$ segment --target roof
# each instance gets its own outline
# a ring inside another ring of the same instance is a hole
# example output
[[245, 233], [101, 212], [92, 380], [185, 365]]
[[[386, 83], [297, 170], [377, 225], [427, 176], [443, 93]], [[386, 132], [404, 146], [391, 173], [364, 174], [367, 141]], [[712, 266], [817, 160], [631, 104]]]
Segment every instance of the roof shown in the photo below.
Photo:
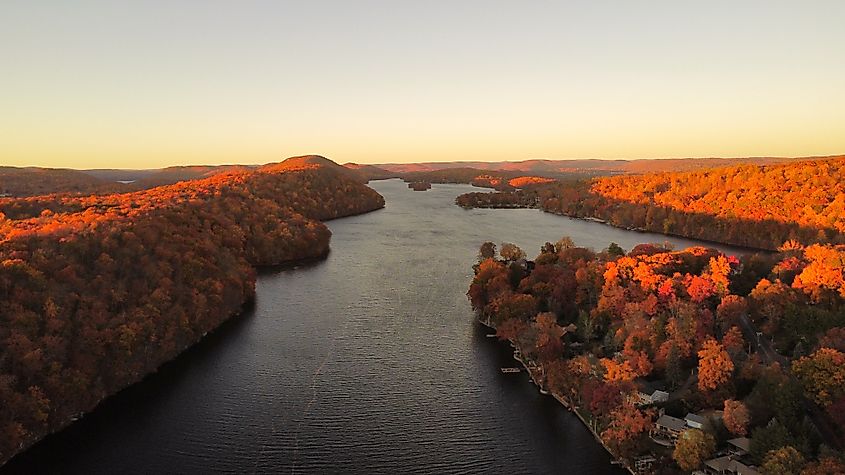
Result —
[[683, 420], [703, 425], [707, 422], [705, 418], [699, 415], [691, 413], [688, 413]]
[[656, 426], [657, 425], [664, 427], [671, 430], [679, 431], [685, 429], [686, 425], [685, 421], [674, 417], [663, 414], [656, 422]]
[[720, 473], [724, 472], [733, 473], [740, 475], [759, 475], [759, 472], [754, 467], [748, 466], [736, 460], [731, 456], [724, 456], [718, 458], [705, 461], [705, 465]]
[[727, 443], [732, 445], [746, 452], [750, 452], [751, 446], [751, 439], [744, 437], [739, 437], [741, 438], [736, 438], [728, 440]]
[[726, 472], [731, 464], [732, 460], [731, 456], [725, 456], [705, 461], [705, 465], [721, 473]]

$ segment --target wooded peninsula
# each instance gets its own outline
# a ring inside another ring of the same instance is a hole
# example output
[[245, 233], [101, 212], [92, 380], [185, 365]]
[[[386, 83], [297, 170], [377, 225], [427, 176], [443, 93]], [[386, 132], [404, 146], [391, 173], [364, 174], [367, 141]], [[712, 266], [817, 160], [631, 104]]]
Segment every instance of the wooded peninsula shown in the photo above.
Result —
[[0, 200], [0, 295], [6, 296], [0, 310], [0, 437], [0, 464], [47, 434], [60, 429], [110, 395], [135, 382], [173, 358], [239, 311], [255, 296], [255, 267], [323, 257], [329, 252], [330, 230], [320, 221], [372, 211], [384, 207], [384, 199], [347, 170], [322, 157], [309, 156], [252, 169], [238, 168], [203, 178], [130, 193], [87, 195], [65, 193]]

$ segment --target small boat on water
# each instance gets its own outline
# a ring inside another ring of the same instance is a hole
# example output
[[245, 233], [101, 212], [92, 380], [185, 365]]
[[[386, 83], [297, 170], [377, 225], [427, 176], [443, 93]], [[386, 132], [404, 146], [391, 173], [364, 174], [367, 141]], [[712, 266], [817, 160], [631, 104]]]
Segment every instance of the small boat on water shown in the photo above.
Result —
[[522, 370], [521, 369], [516, 367], [501, 367], [501, 372], [506, 374], [509, 373], [518, 373]]
[[496, 338], [497, 335], [495, 333], [493, 334], [487, 334], [486, 337], [489, 338]]

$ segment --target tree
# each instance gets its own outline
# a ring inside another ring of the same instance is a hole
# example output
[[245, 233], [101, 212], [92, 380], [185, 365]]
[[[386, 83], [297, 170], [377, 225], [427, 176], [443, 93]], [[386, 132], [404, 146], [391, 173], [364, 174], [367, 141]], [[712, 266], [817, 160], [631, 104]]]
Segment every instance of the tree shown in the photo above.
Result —
[[776, 420], [772, 419], [765, 427], [758, 427], [753, 430], [751, 436], [751, 448], [750, 453], [753, 461], [757, 463], [762, 463], [768, 453], [786, 446], [793, 445], [794, 441], [788, 429]]
[[810, 463], [801, 471], [801, 475], [842, 475], [845, 471], [845, 462], [838, 458], [831, 456], [821, 456], [817, 462]]
[[637, 374], [626, 359], [620, 363], [610, 359], [604, 358], [600, 360], [605, 369], [605, 380], [610, 382], [631, 381], [636, 378]]
[[598, 417], [603, 417], [607, 416], [624, 402], [626, 395], [632, 391], [633, 387], [630, 383], [620, 382], [612, 382], [600, 384], [593, 390], [590, 402], [590, 411]]
[[719, 343], [713, 339], [709, 339], [702, 344], [702, 349], [698, 352], [699, 362], [698, 387], [703, 391], [711, 391], [716, 389], [721, 385], [729, 381], [734, 369], [734, 365], [729, 355]]
[[557, 320], [553, 313], [547, 312], [536, 315], [534, 326], [537, 331], [537, 350], [543, 360], [548, 361], [558, 358], [563, 350], [563, 343], [560, 338], [565, 334], [565, 330], [557, 324]]
[[515, 261], [520, 259], [524, 259], [526, 255], [524, 251], [514, 244], [510, 243], [503, 243], [500, 250], [500, 254], [502, 258], [508, 261]]
[[613, 450], [617, 454], [623, 457], [629, 456], [635, 447], [639, 438], [646, 433], [651, 426], [652, 420], [652, 412], [643, 412], [636, 408], [633, 404], [626, 402], [613, 411], [610, 416], [610, 422], [607, 429], [601, 433], [601, 437]]
[[564, 250], [570, 249], [576, 247], [574, 241], [568, 236], [564, 236], [555, 243], [555, 250], [559, 253]]
[[677, 346], [670, 343], [665, 365], [666, 366], [665, 375], [667, 379], [673, 387], [678, 387], [683, 382], [685, 377], [680, 355]]
[[845, 327], [835, 327], [828, 330], [819, 338], [818, 347], [821, 348], [825, 347], [835, 349], [841, 352], [845, 352]]
[[800, 473], [806, 462], [803, 456], [793, 446], [785, 446], [767, 453], [761, 467], [761, 472], [766, 475], [794, 475]]
[[614, 256], [623, 256], [626, 254], [625, 253], [624, 249], [620, 247], [617, 243], [613, 242], [611, 242], [609, 246], [608, 246], [606, 250], [609, 255]]
[[728, 328], [732, 326], [737, 325], [742, 314], [746, 313], [748, 307], [745, 298], [733, 294], [729, 294], [722, 298], [720, 303], [717, 308], [717, 317], [722, 328]]
[[823, 407], [830, 405], [836, 399], [845, 396], [845, 354], [832, 348], [821, 348], [808, 357], [803, 357], [793, 364], [792, 371], [800, 381], [808, 395], [818, 404]]
[[732, 326], [725, 334], [722, 339], [722, 343], [725, 349], [732, 357], [736, 358], [741, 355], [744, 349], [745, 343], [742, 333], [738, 326]]
[[750, 414], [745, 404], [739, 401], [729, 399], [724, 401], [724, 409], [723, 420], [725, 427], [733, 434], [742, 437], [747, 436], [747, 431], [750, 420]]
[[673, 458], [678, 465], [682, 470], [689, 471], [693, 470], [701, 465], [703, 461], [710, 457], [715, 450], [716, 444], [713, 436], [699, 429], [689, 429], [682, 433], [678, 439], [673, 454]]
[[522, 320], [514, 318], [509, 318], [498, 325], [496, 329], [496, 336], [501, 340], [516, 340], [518, 337], [528, 326], [526, 322]]
[[488, 241], [483, 243], [480, 247], [478, 255], [478, 261], [481, 262], [485, 260], [494, 258], [496, 255], [496, 245], [492, 242]]

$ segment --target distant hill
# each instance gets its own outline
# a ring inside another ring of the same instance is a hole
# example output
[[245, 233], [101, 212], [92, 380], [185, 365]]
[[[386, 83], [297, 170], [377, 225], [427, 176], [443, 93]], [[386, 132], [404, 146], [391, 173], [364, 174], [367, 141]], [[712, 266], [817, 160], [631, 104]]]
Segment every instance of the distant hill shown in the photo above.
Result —
[[0, 167], [0, 196], [24, 197], [59, 192], [84, 194], [107, 193], [118, 192], [127, 188], [118, 183], [106, 181], [77, 170], [29, 167], [25, 168], [9, 167]]
[[478, 161], [432, 162], [402, 164], [392, 163], [375, 165], [376, 167], [393, 172], [403, 173], [412, 173], [459, 168], [469, 168], [488, 171], [503, 171], [525, 173], [540, 176], [556, 176], [562, 174], [609, 175], [614, 174], [630, 174], [672, 171], [690, 171], [711, 168], [717, 168], [741, 164], [762, 165], [816, 159], [836, 158], [840, 156], [828, 157], [802, 157], [798, 158], [776, 157], [714, 158], [641, 159], [637, 160], [604, 160], [594, 159], [572, 160], [552, 160], [540, 159], [517, 161], [482, 162]]
[[391, 171], [372, 165], [363, 165], [349, 162], [343, 165], [344, 167], [357, 172], [367, 179], [367, 181], [394, 178], [399, 178], [400, 174], [397, 172]]
[[613, 175], [692, 171], [744, 164], [765, 165], [811, 160], [845, 158], [844, 156], [788, 158], [782, 157], [712, 158], [647, 159], [637, 160], [555, 160], [539, 159], [520, 161], [483, 162], [479, 161], [430, 162], [403, 164], [394, 163], [379, 165], [348, 163], [342, 166], [320, 155], [304, 155], [289, 158], [283, 162], [261, 166], [253, 165], [219, 165], [177, 166], [160, 169], [136, 170], [104, 169], [77, 170], [69, 169], [0, 167], [0, 194], [16, 197], [34, 196], [53, 193], [96, 194], [137, 191], [189, 180], [203, 179], [222, 173], [268, 169], [286, 170], [316, 167], [326, 167], [345, 174], [362, 183], [377, 179], [398, 178], [413, 181], [418, 180], [439, 183], [471, 183], [476, 177], [489, 175], [506, 181], [524, 176], [560, 179], [586, 178]]

